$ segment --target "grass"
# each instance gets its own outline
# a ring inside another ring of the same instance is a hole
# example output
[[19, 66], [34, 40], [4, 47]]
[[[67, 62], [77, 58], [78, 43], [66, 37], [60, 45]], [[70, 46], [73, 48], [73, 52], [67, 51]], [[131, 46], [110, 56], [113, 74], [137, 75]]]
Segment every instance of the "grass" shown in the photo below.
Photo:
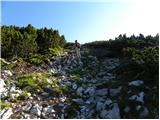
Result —
[[16, 103], [18, 102], [18, 97], [14, 97], [11, 101], [11, 102]]
[[24, 100], [28, 98], [29, 96], [28, 97], [28, 92], [27, 91], [23, 91], [18, 97], [19, 100]]
[[4, 102], [0, 102], [0, 109], [1, 107], [0, 111], [1, 110], [5, 108], [10, 108], [10, 105], [8, 103]]

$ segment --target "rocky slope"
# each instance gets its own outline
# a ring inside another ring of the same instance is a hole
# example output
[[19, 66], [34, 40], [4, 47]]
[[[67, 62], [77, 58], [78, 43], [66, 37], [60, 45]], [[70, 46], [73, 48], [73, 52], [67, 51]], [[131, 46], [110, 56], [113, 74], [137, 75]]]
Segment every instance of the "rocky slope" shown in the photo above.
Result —
[[82, 53], [81, 61], [77, 60], [74, 53], [70, 52], [62, 56], [54, 57], [47, 63], [42, 68], [40, 67], [30, 66], [31, 71], [27, 73], [27, 67], [19, 70], [18, 73], [15, 69], [6, 70], [8, 69], [2, 69], [1, 74], [0, 86], [1, 104], [1, 108], [0, 115], [2, 119], [14, 118], [25, 119], [31, 118], [32, 119], [57, 119], [70, 118], [85, 119], [92, 118], [98, 119], [102, 118], [106, 119], [111, 118], [111, 119], [124, 118], [144, 118], [148, 115], [149, 111], [145, 104], [144, 100], [145, 92], [139, 87], [144, 84], [142, 80], [135, 80], [124, 84], [117, 80], [116, 76], [113, 71], [120, 65], [120, 60], [117, 58], [108, 58], [101, 60], [97, 60], [97, 58], [89, 55], [85, 53]]

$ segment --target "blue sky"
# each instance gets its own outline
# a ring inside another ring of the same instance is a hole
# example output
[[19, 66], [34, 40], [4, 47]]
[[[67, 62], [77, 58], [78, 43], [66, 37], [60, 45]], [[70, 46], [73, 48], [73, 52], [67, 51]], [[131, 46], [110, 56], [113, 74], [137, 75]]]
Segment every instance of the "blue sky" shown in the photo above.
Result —
[[82, 2], [78, 1], [79, 2], [69, 1], [47, 1], [49, 2], [41, 1], [11, 1], [3, 1], [1, 5], [2, 12], [1, 17], [1, 21], [2, 25], [10, 25], [25, 26], [28, 24], [32, 24], [34, 27], [39, 28], [45, 27], [49, 28], [58, 29], [60, 33], [65, 35], [67, 41], [72, 42], [76, 39], [81, 43], [84, 43], [97, 40], [107, 40], [111, 38], [113, 39], [120, 34], [127, 33], [127, 35], [143, 33], [145, 35], [151, 34], [154, 35], [158, 33], [159, 23], [160, 19], [158, 17], [159, 5], [155, 2], [134, 2], [118, 1], [111, 2], [113, 1], [98, 2], [98, 0], [93, 2], [86, 1]]

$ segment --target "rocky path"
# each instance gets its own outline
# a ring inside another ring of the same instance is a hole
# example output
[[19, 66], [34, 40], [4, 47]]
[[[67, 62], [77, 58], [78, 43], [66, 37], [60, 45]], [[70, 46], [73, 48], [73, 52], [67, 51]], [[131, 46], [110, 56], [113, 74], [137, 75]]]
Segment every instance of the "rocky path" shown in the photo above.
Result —
[[[56, 82], [58, 87], [63, 89], [63, 91], [66, 87], [65, 92], [57, 94], [52, 88], [50, 84], [46, 85], [44, 90], [39, 94], [35, 94], [29, 93], [29, 98], [25, 100], [19, 101], [15, 103], [14, 102], [10, 103], [12, 108], [5, 108], [0, 112], [1, 118], [10, 118], [29, 119], [27, 118], [36, 119], [42, 118], [47, 119], [58, 119], [69, 118], [88, 119], [90, 118], [95, 119], [102, 118], [107, 119], [109, 118], [114, 119], [121, 118], [121, 114], [119, 106], [120, 95], [121, 93], [122, 87], [117, 84], [116, 76], [111, 72], [120, 64], [120, 60], [117, 58], [107, 58], [100, 61], [95, 57], [89, 55], [85, 55], [81, 58], [81, 62], [77, 60], [74, 54], [71, 53], [66, 55], [58, 57], [54, 57], [50, 61], [50, 63], [46, 64], [46, 71], [48, 71], [51, 77], [47, 78], [48, 83], [52, 83]], [[20, 94], [23, 90], [20, 89], [13, 83], [11, 81], [9, 85], [4, 82], [6, 78], [12, 76], [12, 72], [5, 70], [7, 71], [2, 71], [1, 90], [1, 96], [3, 97], [8, 96], [7, 102], [15, 96]]]

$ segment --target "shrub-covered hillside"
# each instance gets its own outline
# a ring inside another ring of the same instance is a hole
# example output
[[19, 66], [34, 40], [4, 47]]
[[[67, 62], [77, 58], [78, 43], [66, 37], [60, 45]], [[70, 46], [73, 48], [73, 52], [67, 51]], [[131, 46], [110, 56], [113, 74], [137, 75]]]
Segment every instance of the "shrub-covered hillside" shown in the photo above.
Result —
[[138, 37], [133, 35], [129, 37], [125, 35], [119, 35], [115, 40], [103, 41], [98, 41], [82, 45], [81, 50], [81, 60], [77, 59], [76, 53], [74, 49], [74, 43], [67, 43], [64, 36], [59, 34], [58, 30], [49, 29], [45, 28], [37, 29], [30, 25], [25, 27], [7, 26], [1, 26], [1, 46], [2, 50], [1, 67], [0, 94], [1, 98], [0, 105], [0, 118], [5, 119], [62, 119], [66, 118], [71, 119], [124, 119], [148, 118], [152, 119], [159, 118], [159, 45], [159, 35], [153, 36], [148, 36], [144, 37], [141, 33]]

